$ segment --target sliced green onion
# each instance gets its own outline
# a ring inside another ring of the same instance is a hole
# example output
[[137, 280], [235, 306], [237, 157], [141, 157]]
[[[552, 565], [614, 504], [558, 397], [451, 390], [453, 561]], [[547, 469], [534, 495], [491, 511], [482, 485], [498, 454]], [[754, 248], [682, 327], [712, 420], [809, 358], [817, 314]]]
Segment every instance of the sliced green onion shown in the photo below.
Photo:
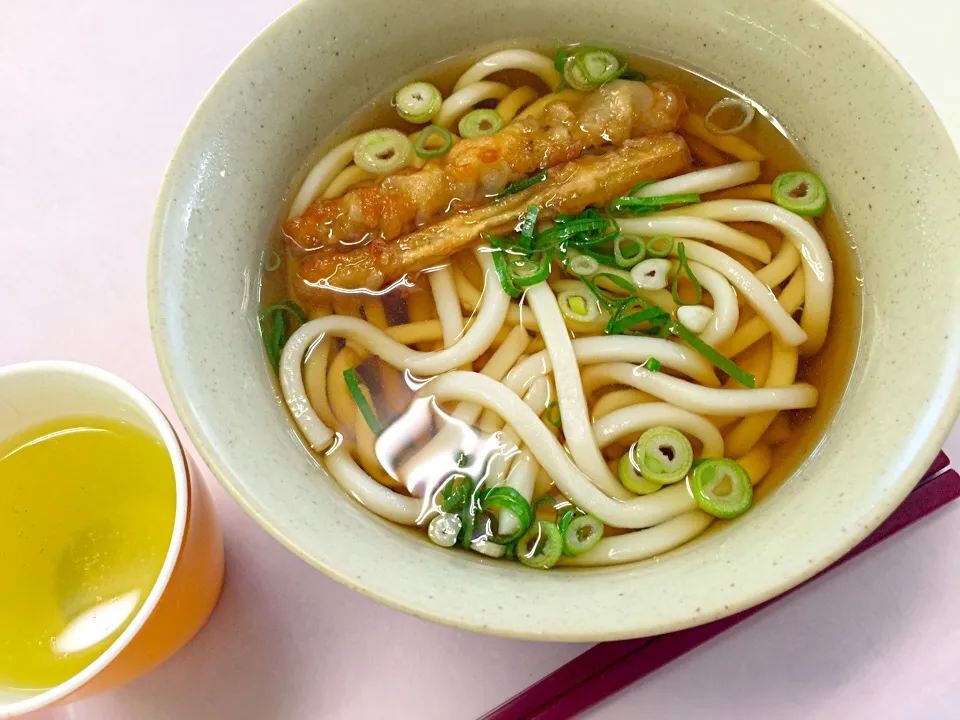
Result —
[[585, 514], [577, 508], [569, 508], [563, 512], [557, 523], [558, 528], [563, 535], [567, 528], [574, 519], [579, 516]]
[[634, 185], [631, 189], [627, 194], [627, 196], [634, 196], [640, 189], [659, 181], [653, 180], [646, 180], [638, 182], [635, 186]]
[[284, 300], [268, 307], [262, 311], [258, 318], [266, 352], [269, 360], [275, 372], [278, 372], [283, 347], [291, 329], [289, 322], [291, 318], [300, 324], [306, 323], [308, 319], [306, 314], [300, 306], [291, 300]]
[[559, 428], [561, 424], [561, 417], [558, 401], [553, 401], [545, 409], [545, 420], [554, 427]]
[[[414, 152], [420, 157], [426, 159], [440, 157], [446, 154], [452, 146], [453, 142], [451, 133], [445, 128], [435, 125], [429, 125], [419, 132], [414, 145]], [[439, 148], [427, 149], [427, 144], [433, 136], [441, 138], [443, 142]]]
[[662, 485], [641, 475], [637, 466], [633, 458], [633, 452], [636, 445], [632, 445], [630, 449], [622, 456], [618, 464], [618, 478], [625, 488], [639, 495], [645, 495], [653, 493], [660, 489]]
[[513, 488], [506, 486], [498, 486], [484, 493], [480, 502], [480, 510], [492, 513], [496, 510], [503, 510], [515, 516], [519, 526], [518, 530], [508, 535], [502, 535], [494, 534], [488, 538], [491, 542], [501, 545], [505, 545], [518, 540], [527, 531], [533, 519], [533, 512], [529, 504], [520, 492]]
[[[677, 247], [679, 262], [679, 266], [673, 278], [671, 289], [671, 293], [674, 300], [679, 306], [690, 305], [696, 305], [702, 303], [703, 295], [701, 284], [693, 272], [688, 263], [686, 256], [684, 243], [680, 242]], [[685, 272], [695, 288], [696, 300], [692, 303], [686, 303], [682, 301], [678, 293], [678, 284], [681, 274]]]
[[344, 371], [343, 376], [351, 396], [361, 413], [365, 421], [373, 433], [378, 436], [381, 432], [381, 426], [373, 409], [367, 400], [360, 386], [360, 382], [357, 374], [354, 369], [349, 369]]
[[517, 542], [516, 551], [518, 560], [526, 566], [541, 569], [547, 569], [553, 567], [560, 559], [563, 549], [563, 538], [556, 524], [542, 520], [537, 520]]
[[620, 56], [610, 50], [599, 48], [582, 48], [564, 62], [563, 75], [568, 84], [575, 89], [583, 91], [588, 91], [617, 78], [625, 71], [626, 65]]
[[473, 540], [473, 536], [476, 519], [477, 508], [474, 493], [470, 492], [467, 501], [464, 505], [459, 514], [461, 521], [461, 532], [459, 540], [459, 544], [464, 548], [469, 549]]
[[652, 372], [658, 372], [661, 367], [660, 361], [655, 358], [651, 357], [646, 362], [643, 367]]
[[520, 243], [526, 250], [532, 250], [534, 238], [536, 231], [536, 224], [539, 217], [540, 209], [538, 205], [529, 205], [521, 224]]
[[647, 251], [646, 246], [642, 239], [637, 236], [628, 234], [624, 234], [617, 237], [614, 241], [614, 260], [617, 266], [625, 269], [629, 269], [644, 259]]
[[278, 270], [281, 264], [281, 257], [279, 253], [275, 251], [271, 251], [267, 261], [264, 265], [264, 270], [267, 272], [272, 272]]
[[756, 378], [742, 369], [679, 322], [671, 322], [667, 326], [672, 334], [677, 336], [714, 365], [743, 386], [753, 389], [756, 385]]
[[586, 276], [591, 276], [599, 271], [599, 263], [593, 258], [586, 255], [577, 255], [569, 260], [567, 264], [567, 270], [575, 275]]
[[455, 459], [458, 467], [462, 468], [467, 466], [472, 463], [472, 458], [466, 453], [462, 451], [459, 451]]
[[541, 182], [546, 179], [547, 175], [546, 169], [541, 171], [530, 177], [510, 184], [497, 194], [494, 199], [500, 199], [507, 196], [518, 193]]
[[604, 524], [595, 516], [587, 514], [573, 519], [562, 531], [565, 554], [577, 556], [591, 549], [602, 539], [604, 531]]
[[517, 288], [524, 288], [537, 284], [546, 280], [550, 274], [552, 263], [552, 254], [548, 251], [541, 254], [539, 262], [529, 257], [511, 261], [508, 266], [512, 282]]
[[458, 124], [459, 133], [462, 138], [469, 138], [492, 135], [502, 129], [504, 123], [499, 113], [491, 109], [476, 109], [463, 116]]
[[670, 255], [674, 247], [675, 241], [674, 237], [669, 235], [660, 235], [647, 240], [646, 247], [647, 254], [654, 258], [664, 258]]
[[499, 248], [492, 251], [492, 258], [496, 273], [503, 289], [510, 297], [517, 298], [522, 295], [522, 290], [515, 285], [504, 256], [505, 252]]
[[599, 244], [611, 239], [604, 235], [594, 238], [587, 238], [581, 242], [574, 243], [573, 238], [578, 235], [584, 235], [590, 232], [607, 229], [610, 225], [610, 221], [605, 218], [579, 218], [555, 226], [539, 234], [535, 242], [536, 246], [542, 249], [554, 247], [569, 240], [577, 246]]
[[438, 88], [428, 82], [414, 82], [398, 90], [394, 98], [394, 103], [400, 116], [409, 122], [417, 124], [424, 123], [430, 120], [439, 112], [442, 102], [442, 96]]
[[[747, 127], [754, 119], [756, 111], [754, 106], [741, 98], [727, 97], [716, 102], [708, 112], [704, 119], [704, 126], [707, 131], [715, 135], [726, 135], [739, 133]], [[735, 121], [723, 127], [716, 122], [722, 118], [720, 116], [731, 111], [737, 114]]]
[[552, 508], [555, 508], [556, 504], [556, 499], [548, 493], [545, 493], [535, 500], [532, 506], [532, 511], [535, 515], [539, 508], [544, 505], [548, 505]]
[[690, 442], [684, 434], [668, 426], [656, 426], [644, 432], [633, 447], [633, 459], [642, 476], [647, 479], [660, 484], [670, 484], [684, 479], [691, 468], [693, 460], [693, 450]]
[[593, 279], [595, 281], [602, 279], [615, 285], [630, 295], [633, 295], [635, 288], [631, 282], [620, 276], [612, 273], [600, 271], [596, 274]]
[[353, 153], [354, 161], [358, 167], [365, 171], [376, 174], [385, 174], [406, 167], [409, 162], [412, 152], [412, 144], [405, 134], [393, 129], [380, 129], [365, 133], [358, 141]]
[[606, 253], [592, 249], [591, 247], [586, 247], [578, 246], [577, 250], [582, 254], [592, 258], [602, 265], [613, 268], [619, 268], [615, 257]]
[[702, 510], [720, 519], [731, 519], [743, 514], [751, 507], [753, 497], [752, 482], [747, 472], [736, 461], [726, 458], [714, 458], [701, 461], [692, 472], [690, 487], [695, 499]]
[[562, 72], [567, 61], [569, 54], [566, 48], [561, 47], [556, 53], [554, 59], [554, 67], [558, 72]]
[[442, 500], [440, 504], [440, 508], [443, 512], [450, 513], [455, 513], [460, 511], [472, 495], [473, 491], [473, 482], [470, 477], [462, 474], [454, 474], [444, 485], [441, 492], [442, 496]]
[[585, 292], [577, 290], [566, 290], [557, 295], [557, 299], [562, 314], [570, 320], [578, 322], [592, 322], [600, 318], [600, 312], [594, 298], [588, 296]]
[[660, 211], [668, 206], [692, 204], [700, 202], [700, 195], [695, 193], [685, 193], [680, 194], [646, 197], [639, 197], [625, 196], [616, 198], [609, 204], [609, 213], [614, 214], [625, 214], [642, 215]]
[[670, 315], [660, 308], [655, 306], [651, 306], [643, 309], [638, 312], [627, 315], [622, 315], [619, 313], [609, 321], [606, 330], [606, 334], [625, 334], [626, 331], [641, 323], [648, 323], [655, 324], [669, 319]]
[[776, 177], [771, 188], [772, 199], [778, 205], [794, 213], [805, 216], [820, 216], [825, 212], [828, 199], [827, 189], [822, 180], [815, 173], [804, 171], [785, 172]]

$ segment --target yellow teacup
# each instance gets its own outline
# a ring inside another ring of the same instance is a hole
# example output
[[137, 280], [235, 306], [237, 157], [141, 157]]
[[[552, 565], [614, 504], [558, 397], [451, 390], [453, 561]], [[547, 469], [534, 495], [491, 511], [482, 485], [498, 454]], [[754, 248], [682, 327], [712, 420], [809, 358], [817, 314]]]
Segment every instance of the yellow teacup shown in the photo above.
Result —
[[[17, 446], [18, 438], [38, 427], [48, 428], [40, 442], [59, 442], [59, 423], [69, 425], [74, 418], [90, 418], [130, 430], [130, 438], [141, 437], [162, 463], [154, 483], [172, 482], [174, 492], [170, 506], [172, 520], [155, 515], [160, 541], [153, 544], [158, 571], [123, 616], [124, 594], [88, 609], [66, 608], [63, 616], [76, 615], [67, 627], [72, 631], [55, 638], [82, 645], [91, 625], [104, 631], [103, 650], [97, 645], [89, 663], [55, 685], [35, 688], [0, 674], [0, 718], [8, 718], [117, 687], [155, 667], [185, 645], [207, 621], [219, 597], [223, 576], [223, 544], [212, 500], [195, 464], [185, 453], [170, 423], [147, 396], [121, 379], [95, 367], [66, 362], [34, 362], [0, 368], [0, 446], [6, 441], [26, 452], [38, 452], [28, 441]], [[126, 539], [116, 540], [112, 552], [102, 553], [96, 537], [87, 548], [80, 534], [61, 555], [56, 572], [67, 572], [61, 568], [79, 566], [82, 572], [107, 575], [111, 556], [130, 558], [139, 546]], [[137, 492], [145, 490], [147, 474], [136, 473], [129, 481], [143, 483], [132, 489], [121, 480], [127, 508], [136, 506]], [[0, 503], [24, 499], [24, 489], [15, 490], [9, 472], [5, 488], [0, 474]], [[34, 571], [32, 566], [0, 579], [7, 593], [16, 593], [16, 581]], [[32, 526], [37, 538], [65, 536], [54, 528], [44, 533], [42, 512]], [[118, 619], [113, 634], [103, 628], [112, 612]], [[49, 598], [37, 598], [36, 608], [50, 608]], [[46, 456], [53, 464], [66, 462], [56, 452]], [[95, 506], [99, 517], [111, 513], [100, 502]], [[63, 498], [54, 497], [50, 502], [60, 502], [57, 511], [63, 518]], [[60, 482], [70, 483], [69, 462]], [[69, 654], [60, 644], [54, 646], [55, 653]], [[8, 642], [6, 661], [10, 661], [13, 645]], [[0, 611], [17, 605], [0, 603]], [[170, 528], [165, 554], [161, 549]], [[6, 567], [18, 568], [15, 557]], [[73, 450], [87, 447], [74, 441]], [[35, 507], [39, 494], [30, 495]], [[48, 572], [41, 567], [33, 575]]]

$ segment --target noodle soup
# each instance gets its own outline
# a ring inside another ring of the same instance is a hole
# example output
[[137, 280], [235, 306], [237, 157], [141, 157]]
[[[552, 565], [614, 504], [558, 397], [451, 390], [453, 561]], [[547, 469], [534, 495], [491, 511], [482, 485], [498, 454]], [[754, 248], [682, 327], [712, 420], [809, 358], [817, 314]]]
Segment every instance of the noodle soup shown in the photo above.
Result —
[[264, 265], [261, 327], [268, 359], [302, 438], [341, 487], [374, 513], [392, 522], [421, 529], [434, 544], [540, 567], [617, 564], [645, 559], [686, 543], [718, 521], [738, 517], [810, 452], [846, 380], [858, 310], [852, 252], [830, 208], [826, 187], [764, 111], [725, 88], [679, 68], [601, 48], [574, 47], [548, 52], [515, 48], [431, 68], [362, 111], [294, 187], [290, 212]]

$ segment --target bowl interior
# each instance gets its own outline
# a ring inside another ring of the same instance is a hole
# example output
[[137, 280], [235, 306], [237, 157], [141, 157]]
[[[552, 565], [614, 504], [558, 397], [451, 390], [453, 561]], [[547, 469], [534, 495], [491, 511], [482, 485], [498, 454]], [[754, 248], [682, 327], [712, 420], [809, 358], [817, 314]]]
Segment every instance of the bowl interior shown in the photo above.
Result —
[[[187, 130], [165, 178], [156, 216], [150, 270], [151, 319], [161, 367], [179, 414], [207, 464], [250, 514], [296, 553], [342, 582], [391, 605], [433, 620], [502, 635], [563, 640], [622, 638], [669, 631], [735, 612], [795, 585], [841, 555], [889, 514], [929, 463], [957, 413], [959, 257], [950, 250], [960, 191], [957, 155], [934, 113], [909, 78], [875, 42], [836, 11], [814, 0], [786, 4], [755, 0], [692, 0], [681, 5], [644, 0], [584, 4], [570, 0], [528, 0], [522, 3], [354, 0], [348, 14], [333, 0], [308, 0], [281, 17], [242, 53], [213, 88]], [[267, 240], [282, 212], [290, 179], [340, 124], [387, 84], [434, 60], [515, 38], [606, 44], [676, 62], [737, 89], [766, 107], [782, 122], [826, 182], [857, 251], [862, 281], [863, 319], [859, 345], [842, 405], [816, 452], [780, 487], [745, 517], [660, 560], [604, 570], [535, 572], [512, 563], [483, 562], [467, 553], [444, 552], [366, 512], [342, 493], [304, 449], [283, 407], [264, 360], [256, 321], [260, 269]]]

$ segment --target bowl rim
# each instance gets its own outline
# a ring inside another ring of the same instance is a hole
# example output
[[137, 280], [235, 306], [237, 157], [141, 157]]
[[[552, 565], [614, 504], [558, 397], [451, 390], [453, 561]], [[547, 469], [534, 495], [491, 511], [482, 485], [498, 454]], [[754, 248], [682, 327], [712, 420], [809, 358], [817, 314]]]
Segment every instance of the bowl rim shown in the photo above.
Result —
[[[900, 504], [933, 461], [960, 414], [960, 377], [950, 382], [947, 396], [937, 410], [927, 409], [928, 416], [938, 413], [922, 444], [915, 448], [913, 461], [903, 472], [880, 502], [864, 510], [852, 527], [836, 536], [832, 554], [821, 556], [803, 567], [772, 577], [763, 587], [727, 600], [724, 604], [683, 620], [660, 620], [644, 623], [644, 630], [624, 629], [598, 633], [562, 627], [547, 633], [529, 632], [504, 623], [483, 622], [427, 610], [420, 606], [397, 600], [387, 593], [373, 589], [314, 557], [269, 520], [239, 488], [235, 478], [220, 459], [218, 451], [207, 441], [191, 403], [178, 383], [159, 318], [163, 315], [158, 266], [164, 241], [166, 206], [173, 189], [174, 168], [181, 162], [186, 139], [210, 98], [226, 81], [226, 77], [248, 51], [273, 35], [282, 33], [284, 24], [311, 3], [306, 0], [291, 7], [276, 17], [235, 56], [206, 93], [184, 129], [164, 173], [151, 225], [147, 269], [147, 290], [151, 335], [161, 374], [177, 415], [198, 452], [220, 484], [251, 518], [283, 546], [310, 565], [341, 584], [391, 608], [441, 625], [504, 638], [567, 642], [604, 642], [673, 632], [730, 616], [770, 600], [801, 584], [834, 563], [874, 531]], [[914, 86], [913, 101], [950, 138], [941, 118], [929, 100], [894, 56], [867, 30], [829, 0], [804, 0], [807, 4], [838, 20], [848, 31], [860, 37], [879, 60], [905, 85]], [[954, 164], [960, 169], [960, 158], [951, 137]]]

